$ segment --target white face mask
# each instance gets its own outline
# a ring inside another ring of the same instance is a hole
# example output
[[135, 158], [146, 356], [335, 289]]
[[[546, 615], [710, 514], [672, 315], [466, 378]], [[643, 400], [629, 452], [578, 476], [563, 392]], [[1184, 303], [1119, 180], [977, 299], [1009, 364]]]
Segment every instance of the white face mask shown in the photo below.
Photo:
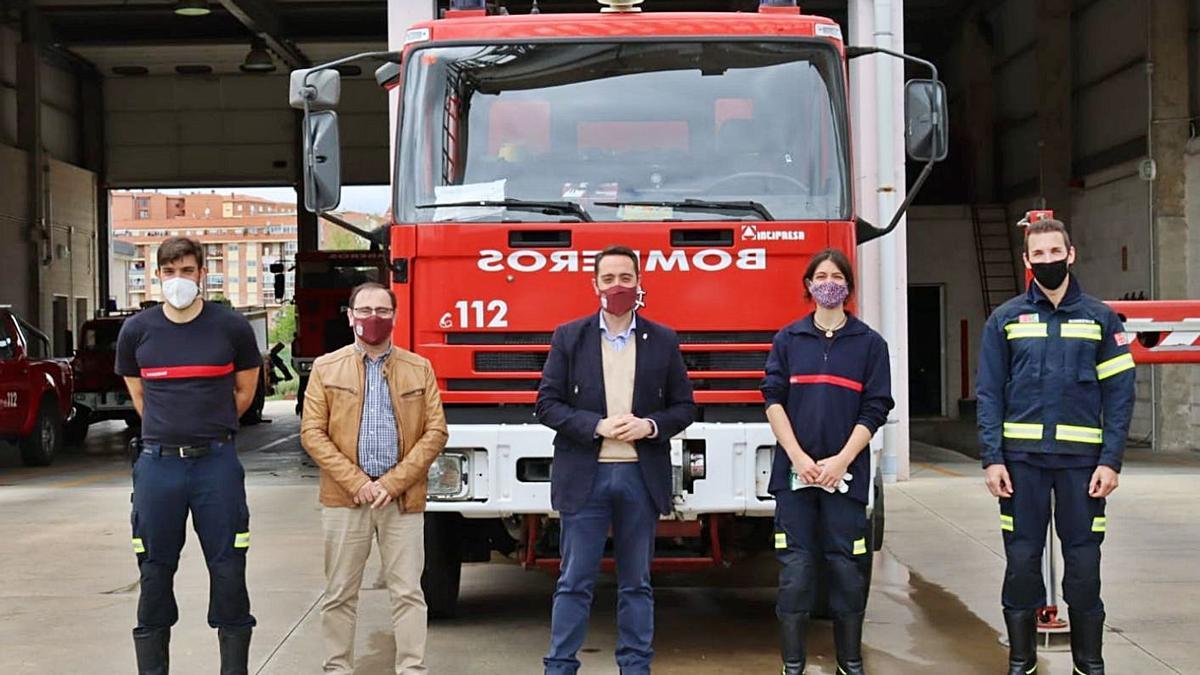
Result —
[[196, 282], [188, 278], [175, 276], [162, 282], [162, 292], [165, 299], [170, 305], [177, 309], [182, 310], [191, 306], [200, 292]]

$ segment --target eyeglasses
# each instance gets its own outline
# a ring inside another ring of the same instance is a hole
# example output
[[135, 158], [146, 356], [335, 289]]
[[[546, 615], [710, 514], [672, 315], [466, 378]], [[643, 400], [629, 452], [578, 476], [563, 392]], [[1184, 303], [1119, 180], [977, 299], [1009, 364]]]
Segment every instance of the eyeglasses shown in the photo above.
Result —
[[395, 313], [395, 309], [388, 307], [378, 307], [374, 308], [368, 307], [357, 307], [352, 309], [354, 316], [358, 318], [368, 318], [374, 315], [384, 319], [392, 318]]

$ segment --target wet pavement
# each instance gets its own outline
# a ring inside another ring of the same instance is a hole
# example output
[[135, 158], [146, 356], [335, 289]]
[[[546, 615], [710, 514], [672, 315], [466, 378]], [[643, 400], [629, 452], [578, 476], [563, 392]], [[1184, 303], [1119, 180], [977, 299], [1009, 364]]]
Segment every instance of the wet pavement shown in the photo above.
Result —
[[[84, 453], [64, 456], [50, 468], [21, 468], [14, 447], [0, 445], [0, 654], [0, 674], [134, 673], [129, 634], [137, 602], [137, 572], [129, 545], [129, 470], [120, 453], [127, 435], [120, 422], [95, 426]], [[1003, 672], [1006, 656], [1000, 640], [999, 586], [1004, 572], [995, 501], [986, 494], [976, 462], [952, 452], [914, 443], [912, 481], [887, 486], [887, 530], [884, 549], [876, 558], [864, 647], [869, 673], [888, 675]], [[1189, 456], [1158, 457], [1134, 452], [1108, 510], [1109, 526], [1104, 551], [1105, 596], [1109, 613], [1106, 646], [1108, 672], [1123, 675], [1200, 672], [1200, 526], [1193, 515], [1200, 509], [1200, 462]], [[321, 648], [317, 604], [323, 584], [319, 509], [316, 503], [316, 472], [300, 451], [291, 403], [277, 402], [267, 409], [274, 422], [247, 429], [238, 437], [247, 479], [254, 536], [248, 574], [257, 627], [253, 644], [251, 672], [278, 675], [320, 672]], [[774, 608], [775, 561], [768, 555], [728, 569], [656, 576], [656, 674], [779, 673]], [[504, 560], [464, 567], [460, 618], [431, 624], [428, 648], [429, 672], [455, 675], [537, 673], [546, 647], [553, 578]], [[189, 534], [176, 584], [182, 618], [173, 633], [172, 672], [183, 675], [217, 672], [215, 633], [206, 626], [207, 575], [195, 536]], [[390, 673], [392, 651], [386, 591], [375, 585], [377, 558], [372, 557], [359, 607], [358, 674]], [[615, 582], [607, 575], [599, 584], [591, 628], [583, 655], [584, 673], [615, 674]], [[810, 625], [810, 675], [833, 674], [831, 628], [826, 621]], [[1072, 671], [1068, 653], [1043, 650], [1041, 674], [1066, 675]]]

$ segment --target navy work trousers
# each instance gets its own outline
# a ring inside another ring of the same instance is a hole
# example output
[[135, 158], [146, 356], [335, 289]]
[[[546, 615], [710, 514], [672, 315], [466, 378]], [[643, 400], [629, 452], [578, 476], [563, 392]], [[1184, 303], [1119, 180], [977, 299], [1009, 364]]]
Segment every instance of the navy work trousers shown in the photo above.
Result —
[[178, 621], [178, 610], [173, 590], [173, 581], [185, 539], [185, 529], [189, 511], [205, 557], [210, 577], [208, 624], [214, 628], [246, 628], [254, 625], [245, 578], [246, 556], [249, 545], [249, 516], [244, 487], [244, 470], [237, 456], [233, 440], [213, 443], [208, 454], [192, 458], [173, 456], [156, 444], [146, 443], [135, 464], [133, 474], [132, 538], [140, 572], [140, 595], [137, 613], [138, 629], [167, 628]]

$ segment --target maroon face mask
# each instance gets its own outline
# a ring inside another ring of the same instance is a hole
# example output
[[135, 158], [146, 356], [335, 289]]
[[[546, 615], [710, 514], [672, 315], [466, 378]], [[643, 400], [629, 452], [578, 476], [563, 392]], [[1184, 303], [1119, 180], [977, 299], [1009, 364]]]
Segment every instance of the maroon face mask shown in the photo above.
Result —
[[376, 346], [384, 343], [391, 335], [394, 324], [394, 319], [386, 319], [376, 316], [365, 318], [355, 318], [354, 332], [357, 337], [369, 345]]
[[629, 287], [617, 285], [609, 288], [602, 292], [600, 298], [602, 309], [615, 316], [621, 316], [633, 309], [637, 301], [638, 291], [637, 287]]

